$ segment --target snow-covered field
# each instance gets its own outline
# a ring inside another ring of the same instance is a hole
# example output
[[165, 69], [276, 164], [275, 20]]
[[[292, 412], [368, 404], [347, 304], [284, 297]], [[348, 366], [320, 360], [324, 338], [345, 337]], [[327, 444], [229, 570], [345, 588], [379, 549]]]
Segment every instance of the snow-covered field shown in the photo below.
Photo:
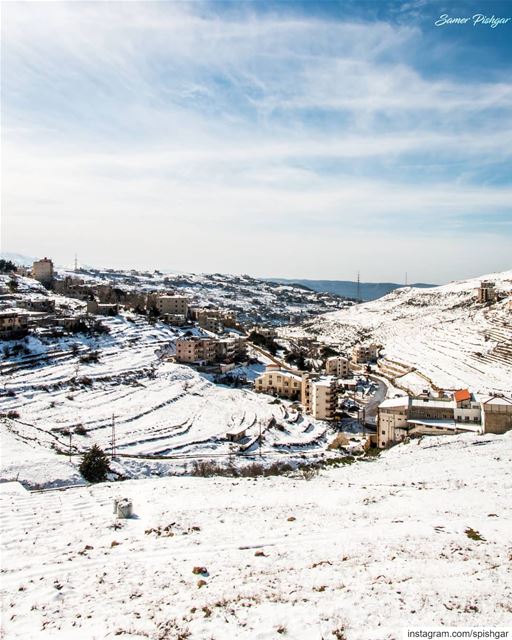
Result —
[[[2, 557], [2, 597], [3, 637], [10, 640], [31, 638], [105, 640], [110, 638], [153, 639], [263, 640], [283, 637], [308, 640], [399, 640], [405, 627], [474, 626], [507, 626], [512, 622], [512, 542], [510, 526], [512, 515], [512, 433], [501, 436], [459, 436], [424, 439], [383, 452], [379, 458], [325, 471], [309, 481], [299, 475], [252, 479], [172, 477], [133, 481], [30, 494], [14, 483], [0, 485]], [[117, 522], [112, 513], [113, 497], [120, 495], [133, 499], [135, 518]]]
[[[401, 380], [414, 391], [429, 386], [428, 380], [438, 387], [453, 389], [467, 386], [475, 392], [512, 394], [512, 270], [433, 288], [419, 289], [407, 288], [399, 289], [378, 300], [321, 316], [296, 328], [287, 328], [282, 331], [288, 335], [312, 335], [323, 341], [346, 348], [360, 341], [376, 341], [384, 346], [383, 352], [384, 358], [415, 369], [427, 379], [415, 376]], [[498, 291], [507, 297], [492, 305], [480, 305], [475, 302], [475, 290], [483, 279], [494, 281]]]
[[[240, 458], [259, 452], [256, 440], [262, 432], [262, 453], [270, 459], [294, 454], [298, 456], [322, 452], [332, 436], [326, 424], [298, 413], [286, 402], [281, 402], [247, 389], [232, 388], [213, 383], [209, 376], [161, 358], [161, 352], [172, 353], [174, 338], [181, 331], [160, 323], [150, 325], [145, 319], [127, 314], [101, 320], [110, 329], [110, 333], [96, 337], [75, 336], [44, 341], [31, 337], [27, 343], [33, 354], [51, 353], [53, 357], [25, 365], [22, 359], [4, 362], [2, 413], [17, 412], [15, 418], [4, 418], [0, 424], [2, 443], [0, 478], [9, 479], [17, 478], [31, 486], [45, 486], [77, 481], [76, 468], [66, 464], [56, 451], [67, 452], [71, 449], [76, 465], [79, 461], [79, 454], [95, 443], [110, 451], [113, 420], [115, 425], [116, 451], [121, 456], [122, 472], [130, 476], [164, 473], [177, 469], [176, 465], [144, 460], [141, 456], [171, 457], [180, 460], [180, 469], [188, 457], [207, 456], [225, 459], [241, 446], [247, 449]], [[227, 431], [246, 427], [246, 438], [234, 447], [225, 438]], [[83, 354], [98, 352], [99, 362], [82, 362]], [[256, 372], [265, 368], [261, 365], [252, 365]], [[72, 352], [71, 344], [77, 344], [79, 348]], [[48, 461], [43, 466], [41, 456]]]

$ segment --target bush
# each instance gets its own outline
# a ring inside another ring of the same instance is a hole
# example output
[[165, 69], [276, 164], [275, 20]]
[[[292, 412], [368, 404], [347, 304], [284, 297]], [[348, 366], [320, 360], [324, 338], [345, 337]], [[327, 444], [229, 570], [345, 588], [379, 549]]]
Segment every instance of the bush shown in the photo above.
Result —
[[79, 470], [86, 481], [90, 482], [101, 482], [106, 480], [108, 472], [110, 471], [109, 461], [104, 451], [97, 445], [93, 445], [88, 451], [83, 454], [82, 461], [80, 465]]

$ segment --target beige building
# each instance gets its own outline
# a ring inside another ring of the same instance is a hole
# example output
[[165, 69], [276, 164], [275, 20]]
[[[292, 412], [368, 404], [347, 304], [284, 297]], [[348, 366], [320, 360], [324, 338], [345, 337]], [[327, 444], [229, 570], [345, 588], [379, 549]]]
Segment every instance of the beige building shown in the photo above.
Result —
[[214, 333], [222, 333], [226, 327], [236, 328], [237, 324], [235, 311], [220, 309], [212, 309], [197, 307], [190, 307], [190, 317], [198, 323], [199, 327]]
[[7, 338], [21, 331], [25, 331], [28, 327], [28, 316], [25, 314], [21, 314], [16, 311], [0, 311], [0, 336], [3, 338]]
[[303, 374], [301, 389], [301, 401], [304, 408], [305, 412], [317, 419], [330, 421], [335, 419], [338, 401], [337, 382], [335, 376], [321, 376], [317, 374]]
[[265, 372], [255, 380], [255, 391], [285, 398], [292, 400], [298, 400], [301, 395], [302, 380], [300, 376], [289, 371], [282, 369], [277, 365], [268, 365]]
[[95, 300], [87, 300], [87, 313], [94, 315], [113, 316], [119, 314], [119, 308], [117, 304], [107, 304], [99, 303]]
[[325, 366], [325, 371], [327, 375], [333, 375], [342, 378], [347, 378], [349, 374], [349, 360], [342, 356], [335, 356], [327, 358]]
[[503, 396], [493, 396], [483, 399], [481, 404], [482, 410], [482, 420], [484, 433], [490, 433], [501, 434], [512, 429], [512, 398], [508, 398]]
[[188, 313], [189, 300], [186, 296], [174, 295], [161, 295], [156, 297], [156, 307], [159, 313], [163, 315], [167, 314], [174, 315], [182, 315], [186, 317]]
[[45, 285], [51, 284], [53, 280], [54, 273], [52, 260], [45, 257], [43, 259], [33, 262], [32, 270], [32, 274], [33, 278]]
[[[401, 441], [409, 434], [439, 435], [450, 434], [467, 431], [478, 432], [484, 431], [483, 421], [483, 403], [475, 399], [474, 395], [466, 389], [455, 391], [452, 397], [445, 397], [433, 398], [427, 395], [416, 397], [407, 396], [388, 399], [382, 402], [378, 408], [377, 423], [377, 446], [383, 448]], [[512, 400], [510, 406], [510, 418], [512, 421]], [[498, 433], [503, 431], [494, 431]]]
[[180, 338], [176, 340], [176, 361], [184, 363], [205, 364], [210, 364], [215, 362], [217, 354], [216, 340], [210, 338], [188, 337], [186, 338]]
[[481, 281], [480, 286], [476, 291], [477, 302], [479, 303], [496, 302], [497, 296], [494, 282], [485, 281]]
[[357, 364], [368, 363], [377, 360], [378, 356], [381, 346], [374, 343], [368, 344], [359, 344], [355, 346], [352, 350], [352, 361]]

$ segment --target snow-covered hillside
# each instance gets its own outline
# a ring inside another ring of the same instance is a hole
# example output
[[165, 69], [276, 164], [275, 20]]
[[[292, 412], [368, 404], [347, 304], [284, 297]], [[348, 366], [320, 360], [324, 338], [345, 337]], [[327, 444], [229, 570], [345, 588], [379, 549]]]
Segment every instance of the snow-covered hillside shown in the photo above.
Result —
[[[176, 471], [176, 458], [183, 467], [189, 457], [203, 456], [218, 457], [226, 461], [233, 450], [225, 437], [228, 430], [246, 428], [247, 436], [240, 444], [247, 448], [246, 457], [258, 453], [256, 440], [262, 433], [262, 451], [270, 460], [294, 453], [298, 456], [324, 451], [332, 434], [326, 424], [299, 413], [288, 404], [247, 389], [233, 388], [214, 383], [209, 375], [202, 374], [191, 368], [167, 361], [160, 356], [172, 353], [175, 338], [185, 331], [157, 322], [151, 325], [146, 318], [127, 313], [119, 316], [100, 320], [110, 332], [93, 337], [80, 334], [56, 339], [30, 336], [23, 343], [30, 351], [30, 356], [4, 359], [0, 363], [3, 386], [1, 393], [3, 419], [0, 424], [3, 453], [0, 468], [0, 477], [7, 479], [18, 478], [29, 486], [46, 486], [77, 481], [78, 454], [96, 443], [107, 450], [111, 448], [112, 422], [116, 424], [116, 452], [122, 456], [120, 470], [123, 474], [138, 476], [150, 473], [168, 473], [171, 467]], [[261, 362], [239, 371], [250, 378], [265, 369]], [[63, 456], [56, 453], [70, 451], [70, 438], [76, 465], [65, 464]], [[145, 456], [173, 458], [174, 462], [145, 460]]]
[[[512, 617], [512, 548], [510, 535], [512, 475], [512, 435], [499, 436], [459, 436], [425, 439], [384, 452], [378, 459], [324, 471], [309, 482], [299, 475], [251, 479], [161, 478], [29, 494], [14, 483], [0, 485], [3, 625], [5, 639], [106, 640], [112, 638], [161, 640], [168, 639], [261, 640], [285, 637], [297, 640], [399, 640], [405, 627], [510, 625]], [[136, 518], [117, 522], [112, 513], [113, 497], [120, 495], [132, 498]]]
[[173, 290], [190, 297], [192, 304], [217, 306], [235, 311], [239, 320], [245, 323], [268, 323], [281, 324], [288, 323], [291, 318], [304, 318], [349, 306], [353, 303], [335, 294], [327, 293], [320, 293], [298, 285], [278, 283], [257, 279], [248, 275], [212, 274], [163, 274], [159, 272], [145, 272], [83, 269], [77, 275], [73, 272], [59, 271], [60, 276], [70, 276], [82, 278], [87, 282], [108, 283], [127, 291], [166, 291]]
[[[477, 279], [455, 282], [442, 286], [423, 289], [405, 288], [399, 289], [378, 300], [355, 306], [308, 321], [299, 328], [285, 329], [286, 334], [312, 335], [326, 342], [348, 347], [360, 341], [373, 340], [382, 344], [384, 358], [405, 365], [404, 371], [408, 368], [415, 369], [440, 387], [453, 389], [468, 386], [476, 392], [499, 392], [511, 394], [512, 388], [512, 270], [501, 273], [491, 274]], [[476, 304], [475, 291], [483, 279], [495, 282], [497, 290], [507, 297], [494, 304]], [[426, 385], [425, 378], [415, 384]]]

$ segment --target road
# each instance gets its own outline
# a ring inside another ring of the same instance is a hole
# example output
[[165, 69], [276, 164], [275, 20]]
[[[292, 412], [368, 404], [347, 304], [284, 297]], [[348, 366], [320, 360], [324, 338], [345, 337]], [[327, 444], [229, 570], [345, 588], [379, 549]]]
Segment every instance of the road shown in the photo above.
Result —
[[378, 406], [385, 398], [387, 393], [387, 385], [379, 378], [372, 376], [369, 378], [377, 384], [377, 389], [375, 393], [369, 400], [365, 407], [365, 420], [374, 424]]

